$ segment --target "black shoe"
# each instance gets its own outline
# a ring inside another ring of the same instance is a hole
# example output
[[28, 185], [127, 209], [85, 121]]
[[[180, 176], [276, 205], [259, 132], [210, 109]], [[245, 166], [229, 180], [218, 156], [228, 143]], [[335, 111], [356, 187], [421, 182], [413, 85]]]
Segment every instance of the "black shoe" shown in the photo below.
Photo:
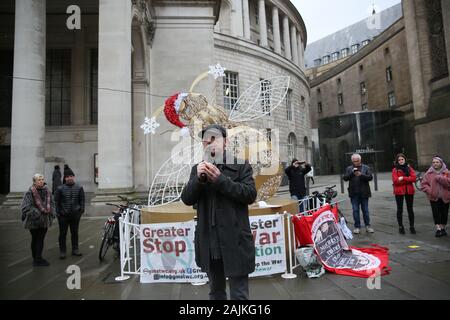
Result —
[[435, 234], [435, 237], [440, 238], [438, 237], [442, 237], [442, 235], [443, 235], [441, 230], [437, 230]]
[[76, 250], [72, 252], [72, 256], [82, 256], [82, 252], [81, 254], [78, 250]]
[[44, 266], [49, 266], [50, 264], [49, 262], [44, 259], [38, 259], [40, 260], [36, 260], [33, 262], [33, 266], [37, 267]]
[[414, 227], [410, 227], [410, 233], [412, 234], [416, 234], [416, 231]]
[[60, 252], [60, 254], [59, 259], [63, 260], [66, 259], [66, 253], [64, 252]]
[[405, 228], [402, 226], [400, 226], [399, 229], [399, 233], [403, 235], [405, 234]]
[[441, 236], [447, 236], [447, 233], [445, 229], [441, 229]]

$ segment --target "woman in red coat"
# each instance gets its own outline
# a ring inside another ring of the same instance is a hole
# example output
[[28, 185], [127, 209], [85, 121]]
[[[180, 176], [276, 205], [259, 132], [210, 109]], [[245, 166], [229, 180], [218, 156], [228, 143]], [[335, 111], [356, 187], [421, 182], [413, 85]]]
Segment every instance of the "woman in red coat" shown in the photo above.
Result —
[[414, 183], [416, 180], [416, 174], [413, 168], [406, 163], [406, 158], [404, 154], [397, 154], [395, 162], [392, 172], [392, 177], [394, 193], [397, 205], [397, 217], [400, 234], [405, 234], [405, 229], [403, 225], [403, 206], [404, 198], [406, 202], [410, 227], [410, 232], [415, 235], [416, 231], [414, 225], [414, 220], [413, 203], [415, 190], [414, 187]]

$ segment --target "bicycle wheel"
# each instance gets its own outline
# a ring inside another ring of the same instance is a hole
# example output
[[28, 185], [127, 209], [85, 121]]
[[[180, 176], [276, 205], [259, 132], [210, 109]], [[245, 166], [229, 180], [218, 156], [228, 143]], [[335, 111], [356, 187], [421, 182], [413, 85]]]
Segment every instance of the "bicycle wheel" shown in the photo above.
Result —
[[99, 253], [99, 260], [102, 262], [110, 245], [112, 241], [114, 227], [112, 224], [108, 224], [105, 229], [104, 233], [103, 234], [102, 241]]
[[418, 175], [417, 173], [417, 177], [415, 182], [414, 183], [415, 186], [418, 191], [422, 191], [422, 186], [421, 186], [423, 178], [423, 176], [420, 172]]

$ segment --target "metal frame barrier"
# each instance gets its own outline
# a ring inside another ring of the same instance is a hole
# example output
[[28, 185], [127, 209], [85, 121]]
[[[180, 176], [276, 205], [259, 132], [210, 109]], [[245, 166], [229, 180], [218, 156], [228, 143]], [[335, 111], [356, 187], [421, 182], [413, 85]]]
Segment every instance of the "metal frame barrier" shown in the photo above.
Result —
[[140, 212], [137, 208], [134, 210], [130, 209], [126, 209], [123, 216], [119, 218], [120, 255], [120, 263], [121, 275], [115, 278], [116, 281], [123, 281], [129, 279], [131, 275], [140, 275], [140, 263], [138, 263], [138, 257], [140, 260], [140, 234], [141, 228], [139, 223], [140, 217]]

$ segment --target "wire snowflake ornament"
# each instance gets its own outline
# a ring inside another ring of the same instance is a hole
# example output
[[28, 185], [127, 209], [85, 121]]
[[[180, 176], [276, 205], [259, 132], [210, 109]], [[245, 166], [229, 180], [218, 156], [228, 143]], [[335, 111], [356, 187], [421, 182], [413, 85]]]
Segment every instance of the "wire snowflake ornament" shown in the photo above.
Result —
[[214, 66], [209, 66], [209, 70], [208, 74], [209, 74], [213, 76], [215, 80], [220, 77], [225, 77], [225, 74], [226, 68], [224, 68], [218, 63]]
[[156, 120], [155, 117], [150, 118], [146, 117], [145, 116], [144, 122], [141, 126], [141, 127], [144, 131], [145, 136], [146, 135], [150, 133], [155, 134], [156, 130], [160, 125]]

